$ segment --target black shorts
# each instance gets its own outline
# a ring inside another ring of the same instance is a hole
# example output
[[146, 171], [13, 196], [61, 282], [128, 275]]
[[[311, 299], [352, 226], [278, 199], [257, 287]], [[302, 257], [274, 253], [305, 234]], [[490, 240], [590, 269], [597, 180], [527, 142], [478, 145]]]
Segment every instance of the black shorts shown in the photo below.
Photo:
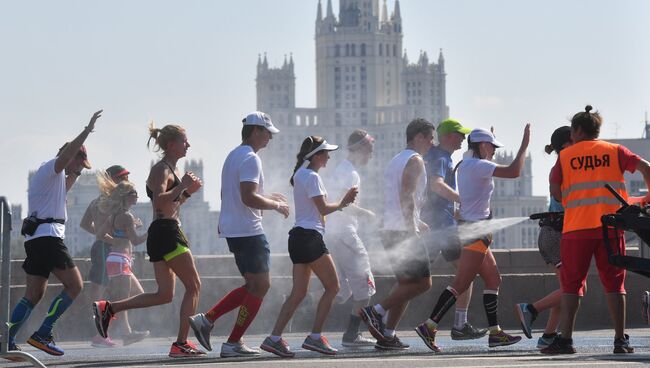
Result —
[[178, 221], [173, 219], [159, 219], [152, 222], [148, 229], [147, 244], [147, 253], [150, 259], [150, 262], [156, 262], [164, 260], [166, 255], [175, 251], [179, 246], [189, 248], [189, 242], [179, 225]]
[[104, 286], [108, 285], [109, 279], [106, 270], [106, 259], [111, 250], [111, 246], [110, 244], [100, 240], [96, 240], [92, 245], [90, 255], [91, 264], [88, 276], [88, 279], [93, 283]]
[[26, 258], [22, 266], [27, 274], [48, 278], [53, 269], [58, 269], [62, 270], [75, 268], [76, 267], [62, 238], [46, 236], [35, 238], [25, 242], [24, 246], [26, 253]]
[[395, 276], [399, 280], [413, 280], [423, 278], [430, 277], [429, 258], [427, 249], [425, 245], [426, 238], [415, 237], [412, 233], [401, 231], [386, 230], [381, 233], [382, 242]]
[[458, 230], [456, 226], [451, 226], [438, 229], [431, 228], [433, 229], [425, 235], [426, 241], [432, 244], [432, 249], [439, 249], [442, 256], [446, 262], [452, 262], [456, 261], [460, 258], [462, 246], [458, 234]]
[[322, 236], [318, 231], [311, 229], [305, 229], [301, 227], [295, 227], [289, 232], [288, 247], [289, 254], [293, 264], [306, 264], [315, 261], [322, 256], [329, 253]]

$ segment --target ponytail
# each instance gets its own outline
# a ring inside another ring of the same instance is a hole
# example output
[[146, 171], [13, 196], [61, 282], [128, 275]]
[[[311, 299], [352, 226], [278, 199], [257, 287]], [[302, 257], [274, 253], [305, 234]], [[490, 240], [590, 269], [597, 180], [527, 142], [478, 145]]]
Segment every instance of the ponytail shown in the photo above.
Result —
[[544, 150], [547, 154], [551, 154], [554, 150], [553, 146], [550, 144], [549, 144], [545, 146]]
[[293, 187], [294, 183], [294, 175], [302, 165], [304, 161], [304, 157], [310, 152], [315, 149], [320, 145], [321, 145], [324, 140], [324, 138], [317, 136], [309, 136], [303, 140], [300, 150], [296, 157], [297, 161], [290, 179], [290, 183]]
[[175, 139], [182, 137], [185, 133], [185, 129], [179, 125], [169, 124], [160, 129], [155, 127], [153, 121], [151, 121], [148, 128], [149, 132], [149, 138], [147, 142], [147, 146], [149, 149], [150, 142], [153, 138], [157, 147], [155, 150], [157, 151], [161, 150], [166, 151], [169, 142]]

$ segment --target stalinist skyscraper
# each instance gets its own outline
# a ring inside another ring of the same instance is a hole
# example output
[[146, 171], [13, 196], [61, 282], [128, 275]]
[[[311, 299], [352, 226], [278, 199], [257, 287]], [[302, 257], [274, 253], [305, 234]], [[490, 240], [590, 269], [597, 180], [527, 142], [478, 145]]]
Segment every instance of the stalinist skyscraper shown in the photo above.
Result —
[[[325, 13], [319, 0], [317, 7], [315, 29], [316, 55], [316, 108], [301, 108], [295, 106], [295, 79], [293, 58], [289, 56], [280, 67], [270, 67], [265, 54], [257, 60], [257, 109], [268, 113], [282, 132], [262, 154], [265, 167], [273, 166], [273, 172], [288, 180], [302, 140], [308, 135], [322, 135], [330, 142], [345, 146], [348, 134], [358, 128], [365, 129], [376, 138], [375, 157], [370, 164], [362, 198], [380, 200], [382, 191], [381, 185], [383, 169], [392, 156], [406, 146], [404, 130], [409, 121], [416, 117], [424, 117], [435, 125], [448, 116], [449, 109], [446, 103], [445, 62], [441, 51], [436, 62], [430, 61], [426, 52], [420, 52], [416, 62], [410, 63], [402, 45], [402, 19], [399, 0], [395, 2], [391, 13], [385, 1], [380, 5], [379, 0], [340, 0], [338, 17], [334, 14], [331, 0], [327, 0]], [[345, 153], [334, 154], [332, 158], [344, 158]]]

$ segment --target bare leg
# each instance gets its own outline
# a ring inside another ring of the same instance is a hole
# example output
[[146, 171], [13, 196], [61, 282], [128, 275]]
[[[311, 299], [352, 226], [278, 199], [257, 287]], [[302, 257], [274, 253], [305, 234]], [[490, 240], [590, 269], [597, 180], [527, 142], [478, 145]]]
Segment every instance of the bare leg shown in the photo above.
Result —
[[582, 298], [577, 295], [573, 294], [564, 294], [562, 297], [562, 305], [561, 303], [562, 313], [561, 323], [562, 337], [565, 338], [572, 338], [572, 334], [575, 326], [575, 321], [578, 310], [580, 305], [580, 299]]
[[142, 293], [123, 300], [111, 302], [111, 308], [115, 314], [122, 311], [131, 309], [144, 308], [157, 305], [166, 304], [171, 302], [174, 294], [175, 284], [175, 276], [169, 265], [165, 261], [153, 262], [156, 281], [158, 285], [158, 289], [156, 292]]
[[313, 271], [322, 283], [325, 290], [319, 301], [317, 308], [313, 327], [311, 332], [316, 333], [320, 333], [336, 296], [339, 291], [340, 287], [335, 267], [332, 259], [329, 254], [325, 254], [315, 261], [309, 264]]
[[[110, 279], [109, 285], [107, 289], [108, 293], [112, 298], [114, 300], [121, 300], [130, 296], [131, 292], [131, 277], [129, 276], [121, 275]], [[132, 333], [131, 327], [129, 323], [128, 316], [128, 310], [123, 310], [125, 311], [121, 312], [119, 318], [115, 321], [122, 330], [123, 328], [122, 332], [124, 335]]]
[[189, 317], [195, 314], [198, 302], [201, 283], [190, 251], [177, 256], [171, 260], [167, 262], [170, 267], [176, 274], [184, 285], [185, 291], [181, 304], [180, 313], [180, 320], [179, 331], [177, 337], [177, 342], [186, 342], [189, 330]]
[[272, 335], [278, 336], [281, 335], [287, 324], [306, 295], [309, 285], [311, 273], [311, 268], [305, 264], [293, 264], [293, 284], [291, 293], [284, 303], [277, 318], [276, 323], [272, 331]]
[[623, 338], [625, 332], [626, 310], [626, 294], [610, 293], [607, 296], [607, 303], [610, 315], [614, 325], [615, 334], [615, 338]]
[[410, 300], [428, 290], [431, 286], [431, 277], [424, 277], [417, 279], [400, 279], [387, 298], [383, 300], [380, 304], [385, 310], [389, 311], [388, 318], [386, 324], [386, 328], [391, 329], [395, 329], [405, 310]]

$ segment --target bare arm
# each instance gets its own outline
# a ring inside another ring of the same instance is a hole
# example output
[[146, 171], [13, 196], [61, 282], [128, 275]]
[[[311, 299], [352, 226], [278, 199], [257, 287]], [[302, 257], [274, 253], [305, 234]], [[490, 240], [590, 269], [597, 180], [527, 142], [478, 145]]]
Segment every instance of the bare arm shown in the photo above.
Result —
[[431, 191], [441, 197], [453, 202], [460, 202], [460, 198], [458, 192], [453, 189], [443, 181], [445, 179], [439, 176], [435, 175], [431, 177], [432, 181], [430, 185]]
[[89, 205], [86, 210], [82, 218], [80, 223], [80, 227], [86, 231], [94, 235], [96, 231], [94, 221], [94, 215], [97, 209], [97, 201], [93, 200]]
[[289, 214], [289, 206], [287, 202], [279, 200], [281, 198], [275, 199], [266, 197], [258, 193], [258, 184], [253, 182], [240, 182], [241, 201], [248, 207], [261, 210], [274, 210], [282, 214], [286, 219]]
[[148, 185], [152, 192], [152, 199], [155, 208], [162, 207], [166, 208], [187, 189], [188, 183], [182, 180], [180, 184], [168, 191], [166, 191], [168, 178], [172, 173], [170, 169], [162, 162], [155, 165], [151, 170], [147, 181]]
[[[65, 148], [58, 156], [56, 160], [54, 169], [57, 174], [64, 170], [65, 168], [76, 155], [84, 142], [88, 136], [93, 130], [95, 125], [96, 120], [100, 117], [103, 110], [100, 110], [94, 113], [89, 123], [79, 135], [65, 147]], [[73, 180], [72, 184], [75, 182]]]
[[425, 172], [424, 162], [420, 156], [413, 156], [408, 162], [402, 175], [402, 182], [400, 194], [400, 203], [405, 222], [408, 228], [416, 232], [418, 231], [419, 225], [414, 223], [415, 201], [415, 194], [418, 180]]
[[636, 168], [636, 170], [640, 172], [642, 175], [646, 184], [646, 188], [648, 189], [648, 193], [645, 198], [645, 202], [649, 202], [650, 200], [650, 164], [647, 160], [642, 159], [637, 163]]
[[136, 228], [136, 223], [132, 214], [127, 213], [119, 216], [116, 220], [117, 223], [124, 225], [126, 235], [131, 244], [135, 246], [140, 244], [146, 241], [147, 237], [147, 232], [141, 235], [138, 235], [135, 230]]
[[553, 198], [557, 201], [561, 203], [562, 201], [561, 185], [552, 183], [549, 186], [550, 193]]
[[95, 235], [96, 235], [97, 239], [101, 240], [110, 244], [114, 243], [113, 242], [113, 238], [110, 233], [111, 233], [111, 229], [113, 216], [108, 216], [103, 223], [95, 227], [96, 231]]
[[358, 191], [357, 186], [349, 189], [340, 201], [336, 202], [328, 203], [323, 195], [317, 196], [312, 198], [319, 212], [323, 217], [345, 207], [352, 203], [356, 198]]
[[525, 162], [525, 156], [527, 148], [529, 143], [530, 137], [530, 124], [526, 124], [521, 144], [518, 152], [515, 158], [511, 164], [507, 166], [501, 165], [496, 165], [493, 175], [494, 177], [507, 178], [516, 178], [520, 176], [521, 172]]

